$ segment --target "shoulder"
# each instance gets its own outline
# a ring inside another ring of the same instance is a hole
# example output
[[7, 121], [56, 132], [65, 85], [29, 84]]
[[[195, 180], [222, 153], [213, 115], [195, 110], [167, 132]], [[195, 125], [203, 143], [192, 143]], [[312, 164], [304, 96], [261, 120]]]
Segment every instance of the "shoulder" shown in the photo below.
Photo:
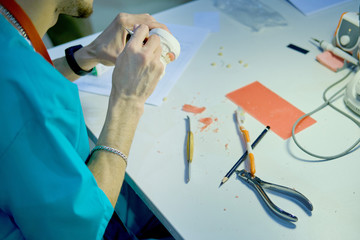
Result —
[[0, 14], [0, 27], [2, 30], [0, 33], [0, 49], [2, 53], [0, 60], [0, 79], [1, 83], [0, 96], [0, 115], [5, 117], [0, 118], [0, 125], [6, 129], [3, 133], [3, 138], [4, 142], [0, 139], [0, 151], [4, 144], [8, 144], [25, 125], [30, 121], [37, 121], [47, 129], [49, 124], [60, 127], [57, 129], [70, 136], [74, 130], [78, 133], [81, 128], [83, 133], [85, 126], [83, 120], [81, 105], [76, 85], [65, 78], [50, 64], [39, 54], [35, 52], [31, 45], [18, 33], [14, 27], [10, 24]]
[[3, 31], [0, 34], [0, 49], [2, 53], [0, 60], [0, 75], [2, 87], [0, 90], [0, 99], [17, 106], [23, 104], [26, 106], [35, 105], [38, 109], [50, 111], [57, 107], [61, 108], [63, 107], [71, 111], [78, 111], [80, 105], [77, 86], [73, 83], [69, 81], [40, 55], [39, 53], [35, 52], [33, 48], [4, 17], [0, 15], [0, 27]]

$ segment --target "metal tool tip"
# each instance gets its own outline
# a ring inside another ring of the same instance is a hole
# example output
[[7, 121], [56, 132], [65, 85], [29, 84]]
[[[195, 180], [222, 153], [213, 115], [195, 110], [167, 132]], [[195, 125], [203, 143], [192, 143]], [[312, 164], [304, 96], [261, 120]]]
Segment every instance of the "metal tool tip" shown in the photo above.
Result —
[[133, 31], [127, 28], [125, 28], [127, 32], [131, 35], [135, 34], [134, 33]]
[[313, 40], [319, 43], [320, 41], [317, 39], [316, 38], [312, 38]]

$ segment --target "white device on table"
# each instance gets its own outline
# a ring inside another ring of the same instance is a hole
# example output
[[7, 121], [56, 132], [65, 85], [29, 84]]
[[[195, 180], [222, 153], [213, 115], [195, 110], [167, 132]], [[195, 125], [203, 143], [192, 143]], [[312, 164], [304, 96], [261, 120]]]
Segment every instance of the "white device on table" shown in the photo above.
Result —
[[358, 115], [360, 116], [360, 71], [358, 71], [354, 76], [352, 80], [348, 83], [345, 94], [344, 99], [345, 104], [354, 112]]
[[321, 48], [324, 50], [330, 51], [335, 55], [340, 57], [346, 61], [351, 63], [355, 65], [358, 65], [359, 62], [358, 59], [357, 59], [341, 49], [332, 45], [332, 44], [322, 40], [321, 41], [316, 39], [313, 39], [318, 42], [319, 42]]
[[335, 33], [335, 42], [336, 46], [345, 51], [351, 54], [356, 54], [355, 50], [359, 45], [360, 41], [359, 34], [359, 13], [353, 12], [346, 12], [341, 15], [341, 16], [337, 27]]
[[[351, 12], [345, 12], [341, 16], [337, 27], [335, 33], [335, 42], [337, 47], [342, 50], [347, 52], [360, 59], [360, 38], [359, 13]], [[348, 83], [344, 97], [344, 101], [347, 107], [351, 109], [355, 113], [360, 116], [360, 72], [359, 70], [354, 76], [352, 80]]]
[[360, 43], [359, 32], [359, 14], [354, 12], [346, 12], [341, 15], [339, 22], [335, 31], [333, 44], [315, 39], [314, 40], [319, 43], [322, 49], [330, 51], [335, 55], [340, 57], [346, 61], [355, 65], [359, 65], [359, 54], [357, 57], [356, 55], [359, 43]]

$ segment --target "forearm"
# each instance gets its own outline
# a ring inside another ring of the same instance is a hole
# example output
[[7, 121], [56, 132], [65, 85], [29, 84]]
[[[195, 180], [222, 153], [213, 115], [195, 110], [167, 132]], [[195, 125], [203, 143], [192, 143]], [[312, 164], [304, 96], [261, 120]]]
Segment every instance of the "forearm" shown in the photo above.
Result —
[[[143, 25], [138, 27], [123, 52], [116, 61], [116, 65], [113, 72], [112, 87], [110, 97], [108, 110], [104, 126], [100, 135], [97, 145], [102, 145], [114, 148], [126, 155], [129, 154], [132, 141], [140, 118], [143, 113], [146, 100], [152, 93], [164, 70], [164, 67], [160, 60], [162, 50], [160, 44], [160, 37], [153, 35], [147, 38], [149, 28]], [[126, 165], [125, 161], [119, 156], [113, 153], [105, 151], [96, 151], [96, 154], [92, 156], [88, 165], [90, 170], [94, 175], [98, 185], [108, 197], [111, 203], [115, 206], [121, 187], [124, 177]], [[146, 44], [143, 43], [147, 37]]]
[[[110, 98], [109, 107], [104, 126], [99, 138], [97, 145], [102, 145], [111, 147], [116, 149], [128, 156], [138, 122], [143, 112], [143, 104], [139, 104], [137, 101], [129, 99], [126, 100], [122, 99], [114, 99]], [[125, 161], [119, 156], [110, 152], [104, 151], [95, 151], [89, 162], [88, 167], [93, 174], [97, 182], [98, 186], [102, 189], [109, 199], [113, 206], [115, 206], [124, 178], [126, 166]]]

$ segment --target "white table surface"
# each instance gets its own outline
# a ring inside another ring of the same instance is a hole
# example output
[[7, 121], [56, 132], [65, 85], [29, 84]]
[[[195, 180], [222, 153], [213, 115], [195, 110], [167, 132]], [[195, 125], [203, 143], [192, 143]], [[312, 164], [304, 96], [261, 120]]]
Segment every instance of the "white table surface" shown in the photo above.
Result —
[[[268, 0], [268, 4], [281, 13], [288, 23], [285, 27], [266, 28], [258, 32], [254, 32], [220, 12], [220, 32], [211, 33], [169, 95], [160, 107], [147, 105], [138, 127], [130, 154], [126, 179], [173, 235], [178, 239], [360, 239], [360, 150], [341, 158], [326, 162], [307, 162], [313, 159], [299, 150], [291, 139], [285, 141], [274, 133], [270, 131], [255, 149], [257, 176], [267, 181], [295, 188], [309, 198], [315, 207], [311, 215], [289, 199], [272, 194], [268, 194], [276, 204], [300, 219], [295, 224], [279, 219], [270, 212], [252, 189], [236, 178], [235, 174], [219, 189], [219, 184], [223, 177], [244, 152], [242, 142], [237, 132], [233, 116], [236, 106], [224, 96], [230, 92], [255, 81], [260, 82], [304, 112], [308, 112], [323, 103], [322, 94], [325, 88], [346, 74], [347, 70], [335, 73], [318, 63], [314, 58], [322, 51], [309, 41], [312, 37], [330, 41], [342, 13], [346, 11], [358, 11], [358, 4], [356, 0], [306, 17], [284, 0]], [[318, 122], [298, 134], [299, 141], [312, 151], [325, 155], [336, 154], [348, 147], [360, 136], [357, 126], [330, 108], [326, 108], [312, 117]], [[193, 16], [195, 12], [217, 11], [210, 0], [199, 0], [154, 15], [159, 22], [187, 25], [193, 25]], [[80, 92], [86, 123], [97, 137], [104, 121], [108, 97]], [[192, 165], [192, 177], [190, 183], [185, 183], [186, 160], [185, 155], [186, 115], [191, 115], [195, 142], [194, 159]], [[253, 139], [266, 127], [247, 114], [246, 126]], [[202, 114], [194, 115], [180, 111], [184, 103], [207, 108]], [[204, 117], [212, 117], [219, 119], [201, 133], [202, 124], [196, 120]], [[311, 51], [305, 55], [286, 47], [290, 42]], [[335, 103], [346, 111], [342, 98]], [[238, 64], [239, 59], [249, 66]], [[211, 66], [211, 62], [216, 62], [217, 66]], [[225, 64], [231, 64], [231, 68], [226, 68]], [[221, 50], [223, 56], [217, 56]]]

